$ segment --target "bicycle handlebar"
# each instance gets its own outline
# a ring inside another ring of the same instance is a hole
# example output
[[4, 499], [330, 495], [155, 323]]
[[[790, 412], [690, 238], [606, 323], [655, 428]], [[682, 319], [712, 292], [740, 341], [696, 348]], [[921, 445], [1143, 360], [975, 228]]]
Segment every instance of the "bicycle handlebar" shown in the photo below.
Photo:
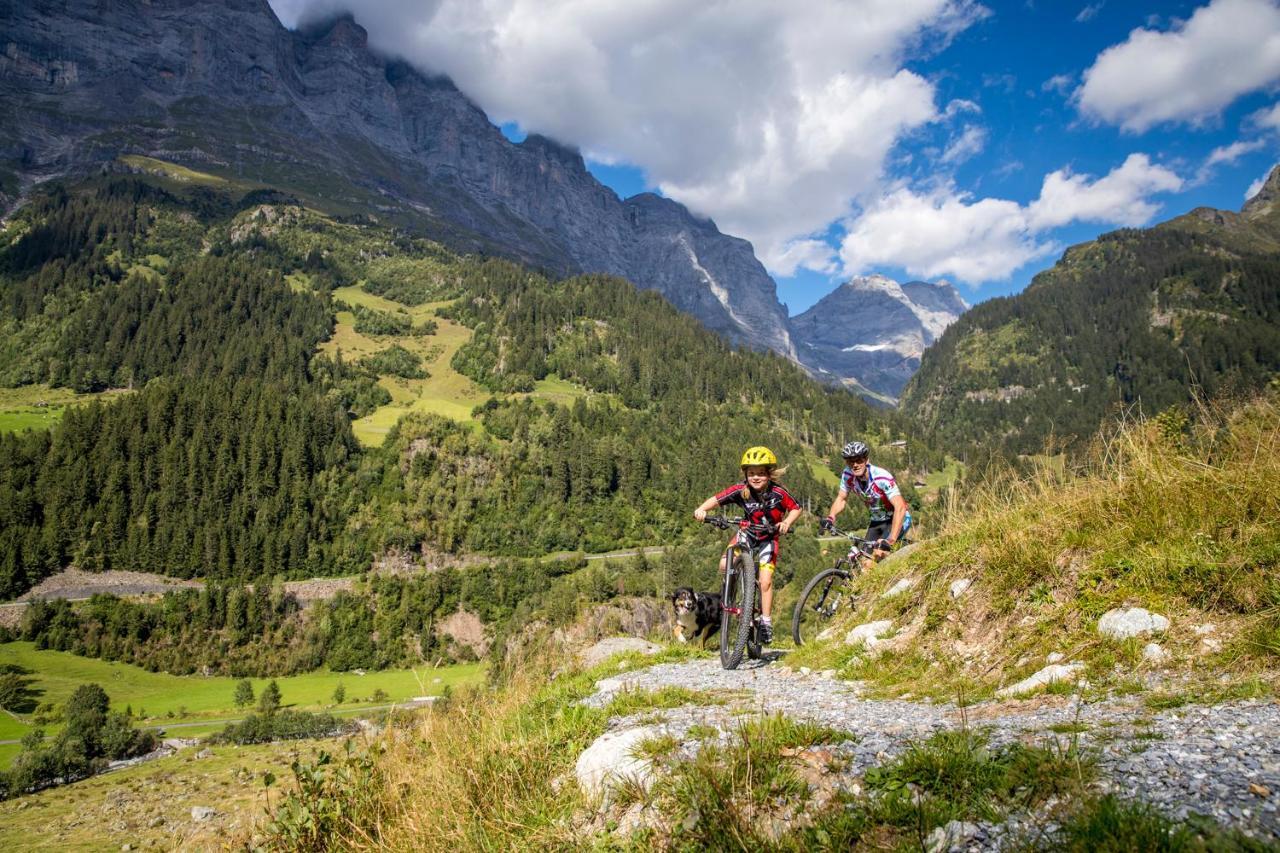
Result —
[[[744, 527], [743, 522], [748, 520], [744, 517], [732, 518], [714, 515], [707, 515], [702, 522], [710, 524], [722, 530]], [[746, 530], [759, 538], [771, 538], [777, 535], [779, 527], [767, 521], [762, 523], [745, 525]]]

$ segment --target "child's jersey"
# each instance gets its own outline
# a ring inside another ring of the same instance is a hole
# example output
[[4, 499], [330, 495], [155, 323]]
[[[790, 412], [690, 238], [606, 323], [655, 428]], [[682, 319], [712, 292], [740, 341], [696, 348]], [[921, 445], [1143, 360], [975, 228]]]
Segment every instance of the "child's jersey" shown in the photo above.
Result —
[[[798, 504], [785, 488], [773, 482], [759, 493], [754, 492], [744, 483], [737, 483], [719, 492], [715, 497], [718, 504], [722, 506], [732, 503], [742, 507], [745, 514], [744, 527], [750, 524], [759, 524], [766, 521], [774, 525], [778, 525], [789, 511], [800, 508]], [[748, 493], [748, 498], [743, 498], [744, 489]]]
[[860, 482], [848, 466], [843, 470], [840, 483], [840, 494], [852, 494], [862, 498], [870, 512], [870, 518], [873, 523], [891, 519], [893, 515], [892, 498], [900, 495], [900, 491], [892, 474], [884, 469], [868, 464], [865, 482]]

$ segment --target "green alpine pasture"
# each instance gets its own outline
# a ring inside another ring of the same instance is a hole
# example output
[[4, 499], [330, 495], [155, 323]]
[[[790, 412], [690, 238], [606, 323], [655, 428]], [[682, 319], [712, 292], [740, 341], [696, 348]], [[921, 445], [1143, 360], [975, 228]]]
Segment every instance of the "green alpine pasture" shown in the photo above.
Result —
[[[180, 676], [150, 672], [132, 665], [86, 658], [63, 652], [37, 649], [32, 642], [0, 643], [0, 666], [17, 665], [30, 671], [40, 692], [37, 702], [57, 705], [65, 701], [79, 685], [99, 683], [110, 697], [113, 708], [131, 707], [147, 727], [201, 722], [206, 725], [177, 728], [171, 733], [184, 736], [202, 736], [222, 727], [217, 721], [243, 717], [246, 709], [237, 709], [232, 700], [237, 678], [225, 677]], [[416, 670], [388, 670], [366, 673], [318, 671], [302, 675], [276, 678], [286, 708], [315, 709], [332, 706], [334, 690], [341, 682], [346, 694], [345, 710], [406, 701], [419, 696], [439, 695], [446, 689], [479, 682], [483, 677], [484, 664], [472, 663], [435, 668], [427, 667]], [[0, 714], [0, 740], [17, 740], [34, 727], [30, 715]], [[0, 744], [0, 764], [6, 764], [18, 752], [18, 744]], [[256, 697], [271, 679], [253, 678], [251, 682]], [[380, 689], [388, 698], [375, 701], [372, 697]]]

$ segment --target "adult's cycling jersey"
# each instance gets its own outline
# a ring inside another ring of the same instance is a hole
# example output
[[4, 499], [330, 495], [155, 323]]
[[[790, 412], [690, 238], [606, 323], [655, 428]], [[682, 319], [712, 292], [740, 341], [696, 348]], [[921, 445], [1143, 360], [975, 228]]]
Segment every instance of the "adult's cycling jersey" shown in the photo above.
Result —
[[752, 491], [745, 483], [738, 483], [724, 489], [715, 496], [717, 503], [722, 506], [732, 503], [742, 507], [745, 515], [743, 526], [758, 524], [767, 521], [775, 526], [780, 523], [789, 511], [800, 508], [798, 504], [785, 488], [775, 482], [759, 492]]
[[[865, 479], [859, 480], [848, 466], [842, 472], [840, 484], [840, 493], [844, 495], [852, 494], [862, 498], [869, 510], [872, 524], [892, 519], [893, 513], [892, 498], [900, 496], [900, 491], [892, 474], [883, 468], [868, 464]], [[910, 519], [909, 509], [906, 517]]]

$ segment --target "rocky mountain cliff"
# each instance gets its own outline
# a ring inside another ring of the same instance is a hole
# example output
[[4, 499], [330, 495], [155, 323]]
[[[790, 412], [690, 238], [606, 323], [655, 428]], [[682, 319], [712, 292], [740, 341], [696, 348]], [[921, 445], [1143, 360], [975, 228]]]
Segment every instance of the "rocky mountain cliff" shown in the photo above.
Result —
[[579, 154], [541, 136], [514, 145], [447, 79], [428, 76], [369, 50], [365, 31], [348, 16], [294, 32], [283, 28], [265, 0], [0, 0], [0, 117], [0, 204], [8, 210], [31, 185], [48, 179], [96, 170], [126, 154], [142, 154], [217, 174], [287, 188], [327, 210], [409, 221], [459, 248], [502, 253], [557, 272], [592, 271], [618, 274], [663, 296], [727, 338], [795, 358], [785, 310], [776, 298], [776, 287], [746, 241], [730, 237], [678, 204], [646, 193], [623, 201], [592, 177]]
[[1280, 373], [1280, 204], [1280, 170], [1277, 166], [1261, 190], [1237, 212], [1201, 208], [1149, 229], [1123, 229], [1069, 249], [1054, 267], [1039, 274], [1022, 294], [983, 303], [965, 314], [926, 353], [902, 396], [902, 407], [952, 445], [1000, 442], [1008, 452], [1039, 453], [1050, 438], [1058, 445], [1088, 438], [1108, 412], [1133, 405], [1149, 415], [1190, 401], [1190, 394], [1250, 393]]
[[801, 362], [817, 373], [893, 401], [919, 366], [922, 351], [969, 307], [950, 283], [914, 281], [902, 284], [884, 276], [874, 275], [851, 279], [802, 314], [792, 318], [792, 332]]

